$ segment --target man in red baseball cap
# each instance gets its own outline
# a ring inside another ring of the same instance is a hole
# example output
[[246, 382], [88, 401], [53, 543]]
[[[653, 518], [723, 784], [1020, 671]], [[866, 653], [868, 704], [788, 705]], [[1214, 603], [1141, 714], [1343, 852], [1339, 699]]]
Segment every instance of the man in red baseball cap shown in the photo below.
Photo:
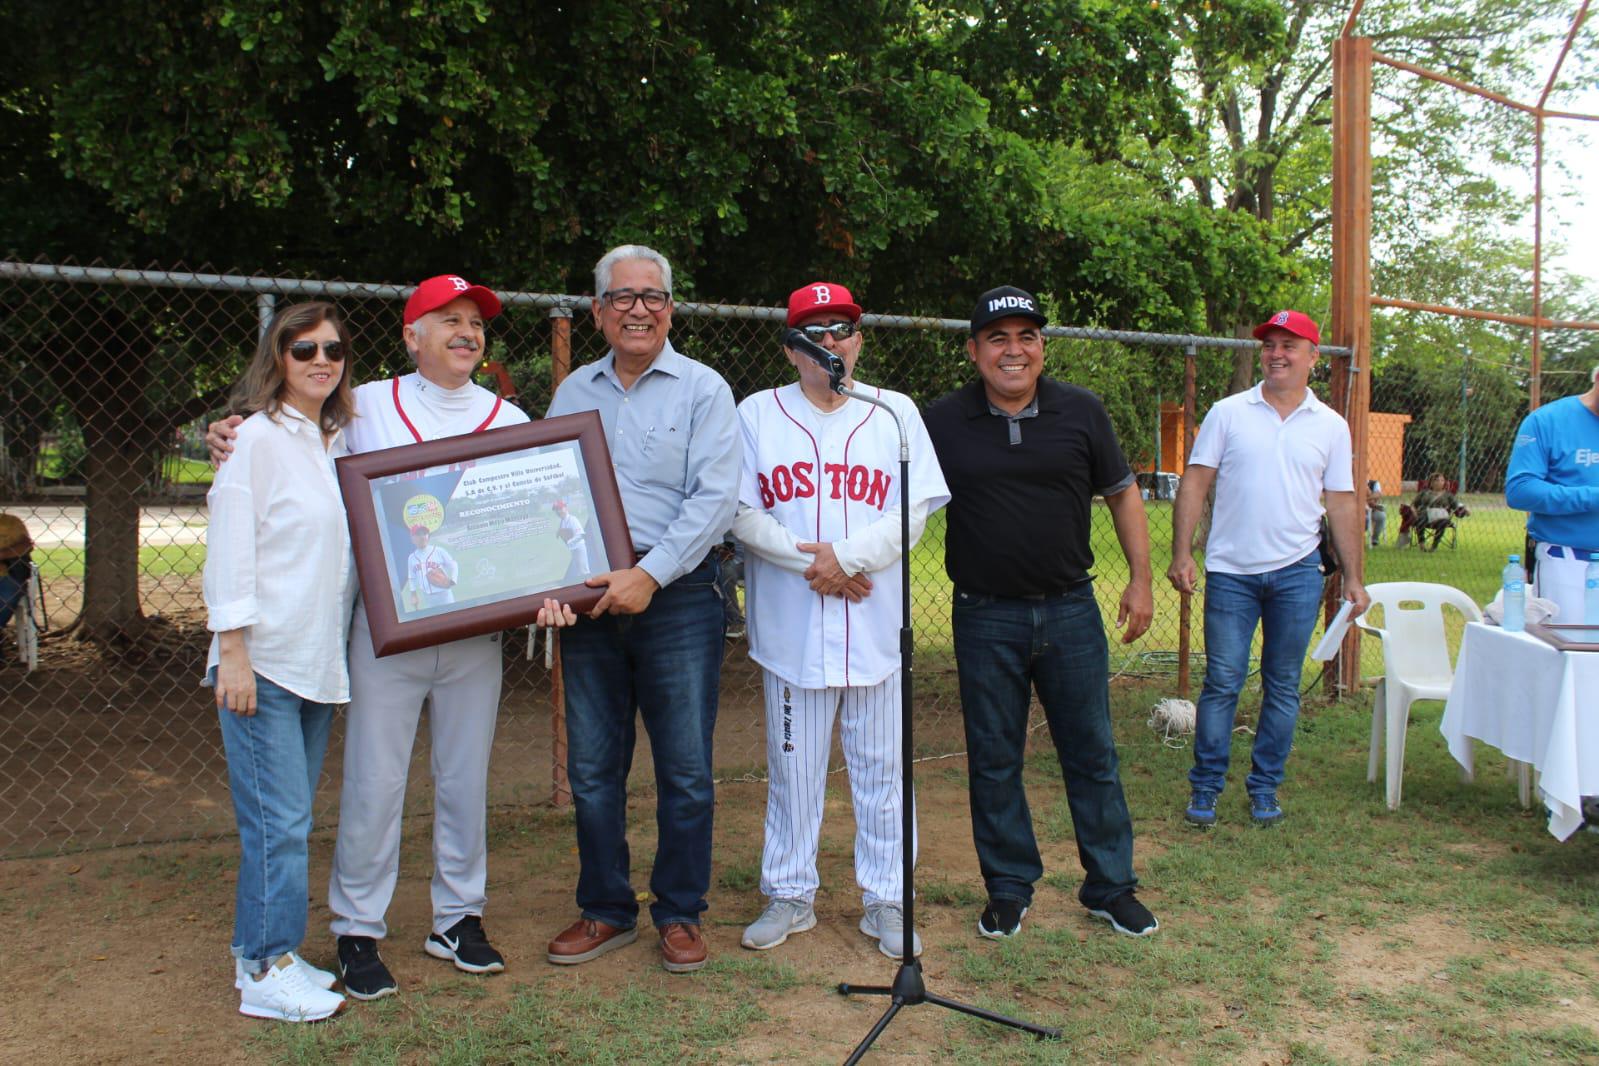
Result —
[[[743, 438], [741, 492], [732, 532], [746, 546], [748, 635], [751, 657], [763, 668], [769, 783], [760, 886], [768, 905], [740, 938], [744, 948], [768, 950], [817, 925], [814, 901], [820, 887], [817, 853], [834, 719], [840, 721], [856, 823], [855, 870], [864, 910], [859, 927], [891, 959], [920, 953], [919, 937], [906, 944], [903, 913], [900, 701], [901, 541], [897, 425], [884, 411], [830, 390], [829, 374], [797, 351], [785, 349], [799, 380], [748, 396], [738, 407]], [[914, 545], [929, 514], [946, 503], [949, 494], [915, 404], [908, 396], [852, 380], [861, 347], [860, 308], [845, 286], [819, 280], [790, 294], [786, 322], [842, 360], [851, 389], [882, 398], [904, 419], [911, 442], [909, 530]]]
[[1225, 786], [1239, 697], [1246, 679], [1257, 623], [1264, 634], [1259, 666], [1262, 700], [1246, 783], [1251, 821], [1260, 828], [1278, 825], [1285, 815], [1278, 799], [1297, 721], [1302, 666], [1321, 603], [1320, 539], [1324, 514], [1344, 570], [1343, 594], [1358, 615], [1370, 604], [1358, 565], [1362, 526], [1354, 489], [1350, 432], [1342, 416], [1318, 399], [1307, 383], [1319, 355], [1320, 330], [1309, 315], [1282, 309], [1252, 331], [1261, 344], [1262, 381], [1251, 390], [1224, 398], [1206, 412], [1173, 507], [1173, 555], [1167, 578], [1179, 592], [1194, 592], [1199, 571], [1190, 546], [1208, 492], [1216, 488], [1211, 528], [1204, 550], [1206, 673], [1197, 709], [1190, 799], [1184, 820], [1203, 829], [1218, 822], [1217, 801]]

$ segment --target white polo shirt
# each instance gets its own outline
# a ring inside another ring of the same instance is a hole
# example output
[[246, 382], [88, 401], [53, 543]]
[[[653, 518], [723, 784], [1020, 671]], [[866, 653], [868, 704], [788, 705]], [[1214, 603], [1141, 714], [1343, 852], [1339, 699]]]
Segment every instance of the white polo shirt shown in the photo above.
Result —
[[1263, 574], [1297, 562], [1315, 551], [1319, 542], [1323, 491], [1353, 491], [1351, 439], [1346, 421], [1307, 389], [1304, 401], [1284, 419], [1264, 398], [1260, 383], [1251, 390], [1222, 399], [1210, 409], [1200, 428], [1189, 463], [1217, 470], [1212, 522], [1205, 553], [1205, 570], [1233, 574]]

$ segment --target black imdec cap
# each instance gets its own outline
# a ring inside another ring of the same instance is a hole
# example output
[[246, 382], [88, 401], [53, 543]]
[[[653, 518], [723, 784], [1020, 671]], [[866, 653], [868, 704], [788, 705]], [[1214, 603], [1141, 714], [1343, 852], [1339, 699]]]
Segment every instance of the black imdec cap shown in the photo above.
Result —
[[991, 322], [1008, 317], [1022, 317], [1030, 320], [1042, 327], [1047, 324], [1047, 318], [1039, 309], [1035, 296], [1021, 289], [1013, 286], [1002, 286], [987, 291], [980, 297], [971, 317], [970, 330], [974, 334]]

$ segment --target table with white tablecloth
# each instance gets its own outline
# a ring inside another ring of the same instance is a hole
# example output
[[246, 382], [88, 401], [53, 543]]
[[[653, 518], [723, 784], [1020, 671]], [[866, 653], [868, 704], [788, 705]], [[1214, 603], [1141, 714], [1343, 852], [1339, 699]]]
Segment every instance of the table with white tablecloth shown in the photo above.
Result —
[[1471, 767], [1471, 741], [1479, 740], [1540, 771], [1539, 790], [1550, 812], [1549, 832], [1563, 840], [1582, 825], [1581, 796], [1599, 794], [1599, 652], [1560, 651], [1530, 634], [1507, 632], [1495, 626], [1474, 622], [1466, 625], [1441, 728], [1451, 753], [1464, 767]]

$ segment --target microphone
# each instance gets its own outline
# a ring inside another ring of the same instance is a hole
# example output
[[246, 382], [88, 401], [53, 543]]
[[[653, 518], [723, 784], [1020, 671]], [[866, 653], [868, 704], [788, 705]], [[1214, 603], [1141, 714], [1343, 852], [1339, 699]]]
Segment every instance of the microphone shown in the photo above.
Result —
[[828, 372], [830, 378], [829, 387], [834, 391], [841, 390], [845, 368], [842, 358], [806, 337], [802, 331], [796, 328], [789, 328], [785, 334], [783, 343], [786, 347], [803, 355]]

